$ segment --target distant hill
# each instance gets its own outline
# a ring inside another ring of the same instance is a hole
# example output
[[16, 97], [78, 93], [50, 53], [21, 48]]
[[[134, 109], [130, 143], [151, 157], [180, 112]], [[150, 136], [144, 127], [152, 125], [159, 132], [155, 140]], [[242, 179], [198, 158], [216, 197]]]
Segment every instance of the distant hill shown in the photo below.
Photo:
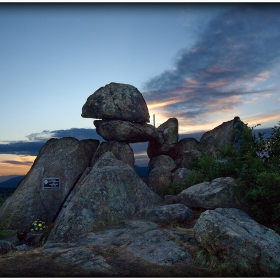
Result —
[[13, 192], [25, 176], [17, 176], [15, 177], [14, 177], [5, 181], [0, 183], [0, 193], [4, 193], [5, 192], [8, 190], [9, 192]]

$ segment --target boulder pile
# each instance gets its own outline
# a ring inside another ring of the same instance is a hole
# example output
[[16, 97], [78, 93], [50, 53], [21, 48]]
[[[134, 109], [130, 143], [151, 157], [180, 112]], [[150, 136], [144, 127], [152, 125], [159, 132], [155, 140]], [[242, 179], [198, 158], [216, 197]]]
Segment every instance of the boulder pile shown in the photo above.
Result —
[[[42, 251], [44, 255], [67, 263], [72, 266], [79, 266], [90, 273], [99, 273], [103, 276], [121, 275], [120, 268], [114, 266], [104, 247], [116, 250], [118, 255], [128, 255], [154, 265], [167, 266], [183, 264], [198, 265], [198, 255], [203, 253], [210, 264], [217, 260], [226, 263], [233, 263], [236, 270], [244, 271], [244, 266], [255, 274], [251, 276], [280, 276], [280, 236], [273, 231], [259, 224], [242, 211], [242, 207], [233, 190], [236, 180], [230, 177], [220, 178], [189, 187], [177, 195], [161, 197], [157, 194], [159, 190], [171, 184], [182, 185], [189, 173], [194, 158], [210, 151], [214, 156], [220, 147], [228, 143], [232, 143], [232, 121], [226, 122], [203, 135], [200, 142], [193, 138], [185, 138], [178, 141], [178, 119], [171, 118], [157, 128], [149, 124], [149, 112], [143, 96], [135, 87], [124, 84], [110, 83], [89, 96], [82, 110], [82, 117], [100, 119], [93, 121], [97, 131], [106, 141], [101, 143], [97, 140], [90, 139], [79, 141], [74, 138], [50, 139], [40, 151], [32, 167], [15, 191], [6, 201], [0, 209], [0, 225], [7, 224], [7, 229], [23, 232], [34, 220], [50, 224], [47, 241]], [[148, 142], [149, 174], [145, 181], [139, 177], [134, 168], [134, 155], [129, 143]], [[7, 241], [0, 241], [0, 254], [18, 250], [25, 251], [28, 244], [13, 244]], [[34, 232], [28, 233], [34, 239]]]

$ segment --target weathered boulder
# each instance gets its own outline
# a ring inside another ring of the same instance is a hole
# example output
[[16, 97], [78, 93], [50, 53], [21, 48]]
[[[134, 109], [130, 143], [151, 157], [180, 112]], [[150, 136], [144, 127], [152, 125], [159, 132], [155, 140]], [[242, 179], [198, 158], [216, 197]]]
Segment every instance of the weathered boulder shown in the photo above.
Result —
[[148, 209], [145, 210], [143, 215], [145, 219], [146, 219], [153, 222], [183, 222], [188, 220], [192, 220], [193, 216], [192, 210], [184, 205], [182, 204], [170, 204], [168, 205], [156, 206], [152, 208]]
[[199, 146], [199, 142], [194, 138], [183, 138], [177, 143], [175, 148], [174, 151], [174, 157], [175, 159], [179, 159], [182, 154], [187, 151], [189, 151], [198, 150]]
[[161, 156], [156, 156], [152, 158], [149, 162], [149, 169], [150, 171], [154, 169], [155, 168], [159, 168], [163, 167], [171, 171], [173, 171], [176, 167], [176, 165], [174, 161], [171, 157], [164, 155], [159, 155]]
[[157, 192], [157, 193], [161, 192], [161, 189], [163, 189], [166, 187], [171, 184], [172, 173], [171, 172], [170, 168], [160, 167], [159, 168], [155, 168], [150, 171], [147, 179], [148, 185], [150, 189]]
[[210, 182], [204, 182], [190, 187], [184, 190], [178, 194], [178, 201], [189, 207], [200, 207], [206, 209], [214, 209], [218, 207], [227, 208], [239, 208], [240, 204], [237, 199], [233, 191], [233, 187], [237, 182], [236, 180], [230, 177], [224, 177], [218, 178]]
[[241, 271], [246, 267], [263, 276], [280, 276], [280, 236], [270, 229], [259, 224], [248, 216], [244, 211], [232, 208], [218, 208], [214, 210], [208, 210], [201, 214], [200, 217], [194, 227], [195, 235], [197, 240], [211, 255], [216, 257], [221, 261], [229, 262], [233, 266]]
[[[38, 218], [47, 222], [53, 222], [61, 208], [62, 203], [76, 183], [86, 167], [90, 166], [91, 159], [95, 151], [99, 144], [99, 140], [84, 140], [80, 141], [71, 137], [57, 139], [50, 139], [42, 148], [29, 172], [21, 182], [13, 194], [9, 197], [0, 210], [0, 223], [8, 218], [10, 222], [9, 228], [14, 229], [27, 228], [36, 219]], [[51, 186], [45, 183], [45, 178], [55, 178], [59, 179], [59, 184]]]
[[154, 156], [165, 155], [171, 156], [173, 159], [174, 150], [178, 141], [178, 119], [174, 118], [169, 118], [166, 122], [162, 124], [156, 129], [159, 135], [160, 136], [156, 139], [149, 141], [147, 152], [148, 156], [151, 160]]
[[135, 162], [133, 149], [130, 146], [130, 145], [124, 142], [116, 141], [111, 141], [107, 142], [102, 142], [97, 149], [92, 159], [91, 163], [92, 167], [102, 155], [107, 152], [112, 152], [118, 160], [121, 160], [132, 167], [134, 167], [134, 162]]
[[148, 188], [148, 187], [141, 179], [133, 168], [119, 160], [118, 161], [112, 153], [107, 152], [100, 158], [92, 168], [90, 172], [80, 185], [78, 190], [63, 212], [57, 218], [54, 226], [47, 242], [51, 243], [66, 242], [75, 242], [83, 233], [98, 229], [117, 222], [122, 219], [137, 217], [137, 215], [147, 207], [162, 203], [162, 199]]
[[177, 185], [183, 185], [187, 177], [190, 172], [190, 170], [186, 168], [178, 168], [172, 175], [172, 182]]
[[15, 246], [11, 243], [7, 241], [1, 240], [0, 241], [0, 254], [5, 254], [11, 251], [15, 251], [17, 250]]
[[234, 144], [233, 125], [233, 121], [231, 120], [232, 121], [225, 122], [213, 129], [203, 134], [200, 140], [199, 145], [199, 150], [204, 153], [209, 153], [212, 155], [216, 156], [218, 149], [225, 147], [226, 144]]
[[194, 160], [203, 155], [202, 154], [199, 150], [188, 150], [190, 151], [185, 151], [181, 154], [177, 160], [175, 160], [175, 161], [177, 168], [185, 168], [192, 169], [194, 165]]
[[180, 239], [173, 232], [166, 230], [162, 230], [156, 223], [140, 220], [123, 220], [117, 225], [105, 228], [101, 231], [84, 234], [79, 241], [81, 244], [97, 246], [119, 246], [132, 253], [137, 257], [144, 259], [151, 263], [162, 265], [171, 265], [178, 262], [192, 262], [192, 258], [189, 252], [182, 246], [179, 245], [184, 243], [175, 241]]
[[96, 132], [104, 138], [105, 140], [110, 141], [114, 140], [128, 142], [126, 143], [131, 143], [146, 142], [154, 139], [158, 139], [158, 134], [156, 130], [153, 126], [149, 124], [143, 123], [142, 124], [119, 120], [112, 120], [108, 121], [98, 120], [94, 120], [94, 124], [96, 127]]
[[108, 120], [121, 120], [133, 122], [142, 123], [149, 122], [149, 114], [147, 106], [145, 101], [142, 95], [137, 88], [127, 84], [111, 83], [103, 87], [100, 88], [87, 98], [86, 102], [82, 108], [82, 112], [81, 116], [85, 118], [92, 118]]
[[53, 243], [45, 246], [43, 252], [45, 254], [52, 257], [54, 259], [59, 262], [63, 261], [67, 263], [73, 267], [78, 266], [87, 271], [91, 273], [97, 274], [109, 276], [114, 274], [113, 269], [107, 262], [105, 258], [99, 255], [95, 255], [91, 249], [80, 246], [74, 243]]

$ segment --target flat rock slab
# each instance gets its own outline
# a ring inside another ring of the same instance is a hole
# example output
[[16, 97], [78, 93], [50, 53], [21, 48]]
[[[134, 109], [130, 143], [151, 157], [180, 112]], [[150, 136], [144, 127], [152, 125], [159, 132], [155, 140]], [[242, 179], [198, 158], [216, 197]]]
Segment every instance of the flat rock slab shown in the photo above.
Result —
[[55, 244], [50, 244], [42, 251], [46, 254], [52, 256], [55, 260], [60, 261], [65, 261], [73, 267], [78, 266], [85, 270], [89, 272], [104, 274], [107, 276], [114, 274], [113, 269], [107, 262], [105, 258], [99, 255], [95, 255], [90, 249], [82, 246], [78, 246], [77, 244], [73, 243], [53, 243]]
[[145, 101], [142, 95], [137, 88], [127, 84], [115, 83], [111, 83], [103, 87], [100, 88], [91, 95], [88, 98], [86, 102], [82, 108], [82, 117], [87, 118], [92, 118], [108, 120], [121, 120], [133, 122], [142, 123], [149, 122], [149, 114], [147, 106]]
[[156, 223], [140, 220], [124, 220], [115, 226], [108, 227], [101, 231], [88, 233], [82, 236], [78, 242], [85, 245], [100, 246], [105, 247], [113, 245], [124, 248], [138, 257], [142, 258], [151, 263], [162, 265], [171, 265], [178, 262], [190, 263], [192, 262], [192, 258], [189, 252], [184, 247], [179, 245], [180, 244], [175, 241], [180, 239], [180, 237], [168, 230], [161, 229]]

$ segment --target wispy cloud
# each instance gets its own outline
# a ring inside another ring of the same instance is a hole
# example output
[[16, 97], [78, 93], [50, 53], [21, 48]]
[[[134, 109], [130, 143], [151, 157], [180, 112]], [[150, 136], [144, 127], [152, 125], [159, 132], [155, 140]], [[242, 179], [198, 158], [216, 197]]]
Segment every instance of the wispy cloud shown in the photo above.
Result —
[[143, 93], [149, 108], [161, 107], [161, 113], [167, 115], [173, 115], [194, 121], [198, 119], [205, 121], [209, 115], [227, 109], [235, 108], [242, 102], [240, 97], [258, 92], [269, 92], [266, 88], [257, 91], [252, 87], [257, 83], [262, 82], [270, 77], [270, 69], [279, 65], [280, 53], [280, 36], [279, 32], [280, 26], [280, 6], [271, 4], [238, 4], [233, 8], [220, 14], [210, 21], [205, 29], [199, 34], [196, 42], [191, 49], [186, 49], [179, 52], [176, 58], [174, 67], [149, 80], [145, 85]]
[[33, 161], [24, 161], [10, 160], [6, 160], [4, 161], [0, 161], [0, 163], [6, 164], [17, 165], [25, 165], [29, 166], [33, 164]]

